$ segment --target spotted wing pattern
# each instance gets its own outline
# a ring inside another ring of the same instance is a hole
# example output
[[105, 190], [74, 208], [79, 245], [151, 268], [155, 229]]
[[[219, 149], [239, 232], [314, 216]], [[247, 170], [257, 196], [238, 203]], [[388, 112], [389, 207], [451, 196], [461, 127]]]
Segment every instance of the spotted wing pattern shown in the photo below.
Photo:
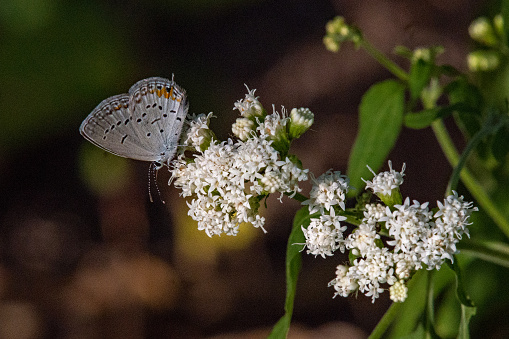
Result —
[[81, 124], [80, 133], [88, 140], [97, 146], [116, 155], [132, 159], [157, 162], [161, 165], [171, 160], [176, 152], [184, 121], [188, 111], [188, 103], [185, 91], [173, 81], [163, 78], [155, 77], [142, 80], [133, 85], [127, 94], [116, 95], [102, 101]]

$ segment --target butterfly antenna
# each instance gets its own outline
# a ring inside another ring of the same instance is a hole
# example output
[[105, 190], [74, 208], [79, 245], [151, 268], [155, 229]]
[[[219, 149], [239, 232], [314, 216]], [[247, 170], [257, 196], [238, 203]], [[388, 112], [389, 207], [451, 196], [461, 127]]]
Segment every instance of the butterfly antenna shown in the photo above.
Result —
[[162, 198], [161, 192], [158, 185], [157, 180], [157, 176], [158, 170], [157, 170], [154, 165], [154, 171], [153, 169], [154, 175], [155, 186], [160, 200], [164, 205], [165, 203], [165, 202]]
[[153, 203], [153, 199], [152, 196], [151, 191], [153, 172], [155, 167], [154, 163], [151, 163], [148, 173], [148, 191], [150, 202]]
[[149, 183], [148, 190], [150, 201], [150, 202], [154, 202], [152, 195], [152, 189], [151, 191], [152, 186], [152, 182], [153, 180], [156, 188], [157, 195], [162, 203], [165, 204], [165, 201], [161, 198], [162, 196], [157, 181], [157, 167], [153, 161], [150, 166], [148, 175]]

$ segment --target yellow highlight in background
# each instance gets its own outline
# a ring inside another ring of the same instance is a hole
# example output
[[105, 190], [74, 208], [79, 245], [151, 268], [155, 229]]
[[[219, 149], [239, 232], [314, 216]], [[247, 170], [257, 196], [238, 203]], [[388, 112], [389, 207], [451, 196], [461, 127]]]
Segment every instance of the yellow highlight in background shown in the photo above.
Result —
[[263, 229], [255, 228], [250, 224], [244, 223], [240, 225], [237, 236], [229, 236], [225, 235], [209, 237], [204, 231], [198, 230], [197, 223], [187, 213], [189, 209], [184, 198], [172, 200], [172, 204], [178, 204], [178, 206], [172, 206], [172, 211], [175, 222], [175, 242], [177, 251], [183, 254], [190, 259], [198, 261], [216, 261], [218, 253], [245, 249], [259, 237], [264, 234]]

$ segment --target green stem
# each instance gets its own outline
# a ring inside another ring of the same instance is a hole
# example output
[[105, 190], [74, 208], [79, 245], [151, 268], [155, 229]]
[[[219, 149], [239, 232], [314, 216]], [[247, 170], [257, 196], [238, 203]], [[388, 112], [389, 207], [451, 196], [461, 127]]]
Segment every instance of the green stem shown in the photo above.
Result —
[[381, 338], [383, 334], [384, 334], [395, 319], [399, 314], [399, 312], [403, 304], [401, 303], [393, 303], [391, 305], [370, 335], [368, 339], [376, 339]]
[[[509, 222], [496, 206], [484, 190], [482, 186], [478, 183], [472, 173], [467, 168], [463, 168], [460, 174], [461, 179], [474, 198], [476, 199], [478, 203], [486, 212], [498, 226], [509, 239]], [[442, 120], [435, 120], [432, 124], [432, 128], [445, 156], [453, 167], [457, 166], [460, 157], [452, 140]]]
[[360, 46], [364, 48], [368, 54], [369, 54], [378, 62], [398, 78], [403, 81], [408, 81], [409, 76], [406, 72], [377, 49], [373, 46], [366, 40], [363, 37], [360, 42]]

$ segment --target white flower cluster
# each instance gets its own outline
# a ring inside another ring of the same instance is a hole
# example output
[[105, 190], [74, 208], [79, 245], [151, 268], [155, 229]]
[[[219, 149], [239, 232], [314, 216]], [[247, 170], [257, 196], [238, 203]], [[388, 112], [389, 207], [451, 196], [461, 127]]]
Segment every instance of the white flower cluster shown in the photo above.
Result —
[[302, 205], [308, 205], [310, 214], [318, 212], [324, 215], [324, 211], [330, 211], [331, 207], [336, 205], [340, 207], [344, 210], [345, 206], [346, 193], [348, 192], [349, 186], [349, 179], [346, 175], [342, 175], [341, 172], [329, 170], [317, 178], [315, 178], [311, 173], [311, 181], [313, 185], [310, 194], [310, 199], [303, 202]]
[[[393, 211], [388, 207], [384, 208], [380, 205], [367, 204], [364, 219], [358, 228], [345, 239], [345, 245], [357, 258], [348, 266], [343, 266], [342, 273], [328, 284], [336, 289], [335, 295], [345, 296], [357, 289], [365, 294], [372, 297], [373, 302], [384, 289], [380, 285], [385, 283], [392, 285], [398, 283], [397, 287], [390, 289], [391, 297], [394, 301], [403, 301], [406, 296], [406, 287], [401, 286], [411, 277], [413, 272], [425, 267], [429, 270], [439, 269], [446, 259], [453, 261], [453, 255], [457, 253], [456, 245], [464, 233], [468, 235], [466, 227], [469, 223], [468, 219], [472, 211], [476, 211], [472, 204], [464, 202], [462, 197], [458, 197], [457, 192], [447, 197], [443, 203], [438, 202], [439, 211], [434, 214], [428, 209], [428, 203], [421, 204], [415, 200], [411, 205], [408, 197], [402, 205], [395, 205]], [[384, 224], [387, 232], [391, 238], [387, 243], [390, 247], [385, 247], [377, 232]], [[351, 281], [356, 282], [356, 289], [349, 289], [352, 285]]]
[[310, 199], [301, 204], [308, 205], [310, 215], [320, 211], [320, 218], [310, 218], [310, 224], [307, 228], [301, 227], [306, 240], [307, 253], [324, 257], [333, 255], [333, 252], [339, 249], [343, 252], [345, 248], [343, 234], [347, 227], [339, 223], [347, 218], [343, 216], [337, 215], [333, 206], [337, 206], [344, 210], [346, 194], [349, 188], [349, 181], [347, 177], [338, 172], [333, 172], [330, 170], [316, 178], [312, 177], [313, 186], [310, 193]]
[[377, 175], [368, 165], [368, 169], [373, 173], [374, 177], [371, 181], [367, 181], [363, 179], [366, 184], [366, 188], [372, 189], [375, 194], [382, 193], [380, 194], [387, 196], [391, 196], [392, 189], [397, 189], [403, 182], [404, 171], [406, 166], [403, 164], [401, 172], [398, 172], [392, 169], [392, 165], [391, 161], [388, 161], [390, 171], [383, 172]]
[[258, 215], [258, 203], [257, 196], [276, 192], [287, 193], [300, 191], [298, 181], [307, 179], [307, 170], [302, 170], [287, 158], [283, 161], [278, 159], [279, 153], [271, 147], [271, 143], [264, 138], [250, 138], [246, 142], [240, 141], [235, 143], [231, 140], [217, 144], [211, 144], [208, 149], [200, 154], [195, 155], [194, 162], [188, 163], [183, 156], [179, 156], [173, 163], [172, 178], [175, 178], [175, 186], [181, 189], [184, 197], [191, 196], [195, 197], [189, 205], [189, 215], [198, 222], [198, 229], [203, 230], [210, 236], [224, 233], [228, 235], [236, 235], [240, 223], [247, 222], [263, 229], [265, 219]]
[[[453, 261], [453, 255], [457, 253], [456, 245], [463, 235], [468, 233], [469, 217], [472, 212], [477, 210], [471, 202], [466, 202], [455, 191], [442, 202], [438, 202], [438, 211], [434, 213], [428, 209], [428, 203], [421, 204], [408, 198], [401, 204], [396, 204], [391, 207], [378, 203], [374, 204], [370, 203], [365, 204], [361, 224], [344, 239], [346, 228], [339, 223], [347, 218], [338, 214], [345, 209], [345, 199], [349, 186], [348, 178], [339, 172], [329, 171], [317, 178], [312, 177], [313, 185], [310, 194], [310, 199], [302, 203], [308, 206], [310, 214], [318, 212], [322, 214], [317, 218], [312, 218], [309, 227], [302, 228], [306, 241], [307, 253], [324, 257], [332, 255], [337, 249], [350, 251], [351, 263], [337, 266], [336, 277], [328, 284], [335, 288], [335, 295], [346, 296], [358, 291], [372, 298], [373, 303], [384, 290], [384, 283], [390, 286], [391, 300], [400, 302], [405, 300], [407, 293], [405, 283], [414, 272], [425, 267], [429, 270], [439, 269], [445, 260]], [[404, 164], [401, 172], [394, 171], [389, 161], [390, 171], [378, 174], [368, 186], [375, 193], [391, 194], [395, 188], [399, 196], [399, 186], [403, 181]], [[382, 241], [382, 234], [388, 238]]]
[[[308, 179], [308, 170], [302, 169], [289, 157], [282, 158], [280, 152], [274, 147], [271, 135], [260, 132], [266, 131], [269, 125], [285, 125], [287, 118], [274, 114], [264, 119], [267, 123], [261, 123], [256, 130], [251, 124], [247, 129], [234, 123], [234, 133], [239, 136], [239, 141], [230, 140], [219, 143], [213, 139], [213, 133], [207, 128], [211, 113], [207, 115], [200, 115], [194, 118], [185, 134], [184, 144], [193, 148], [197, 152], [191, 160], [181, 154], [172, 162], [171, 179], [176, 187], [182, 189], [181, 196], [194, 198], [188, 203], [190, 216], [198, 222], [198, 229], [205, 231], [207, 235], [237, 235], [240, 223], [250, 223], [255, 227], [263, 229], [265, 219], [258, 214], [261, 199], [271, 193], [282, 193], [295, 194], [301, 191], [298, 182]], [[246, 94], [246, 99], [234, 104], [246, 120], [248, 115], [256, 120], [264, 111], [254, 94], [254, 90]], [[242, 138], [235, 130], [236, 126], [242, 131]]]

